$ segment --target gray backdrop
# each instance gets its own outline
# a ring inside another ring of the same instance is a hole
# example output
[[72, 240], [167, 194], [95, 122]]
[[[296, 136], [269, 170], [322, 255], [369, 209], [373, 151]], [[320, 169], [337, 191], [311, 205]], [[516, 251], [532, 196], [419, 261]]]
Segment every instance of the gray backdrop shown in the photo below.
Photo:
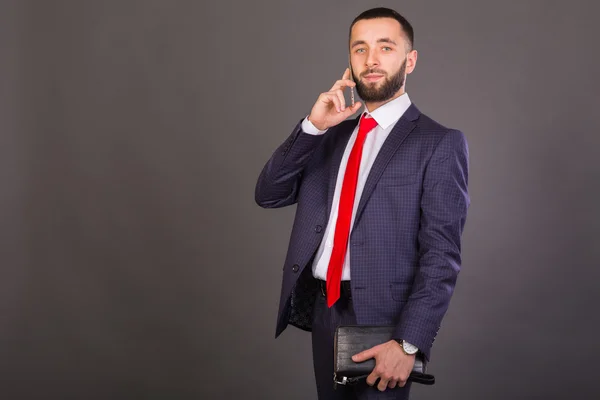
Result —
[[455, 295], [433, 350], [431, 370], [438, 377], [435, 387], [414, 387], [414, 399], [595, 399], [600, 396], [598, 364], [599, 245], [599, 110], [597, 2], [593, 1], [384, 1], [220, 2], [148, 0], [70, 1], [1, 0], [0, 17], [0, 399], [315, 399], [309, 335], [293, 328], [273, 340], [281, 272], [295, 208], [265, 211], [254, 204], [253, 189], [263, 164], [315, 101], [343, 72], [347, 58], [347, 30], [351, 19], [368, 7], [386, 4], [405, 14], [415, 27], [419, 61], [406, 86], [413, 101], [426, 113], [445, 125], [465, 131], [470, 146], [472, 203], [464, 236], [464, 263]]

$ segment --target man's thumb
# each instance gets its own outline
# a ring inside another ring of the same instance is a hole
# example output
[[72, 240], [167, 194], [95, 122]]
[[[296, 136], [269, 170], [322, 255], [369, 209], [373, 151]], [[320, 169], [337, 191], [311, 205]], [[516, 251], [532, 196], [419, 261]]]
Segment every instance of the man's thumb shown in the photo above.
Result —
[[369, 350], [365, 350], [365, 351], [359, 353], [352, 356], [352, 360], [356, 362], [361, 362], [366, 360], [372, 358], [371, 352]]
[[351, 107], [352, 113], [354, 113], [360, 109], [361, 106], [362, 108], [362, 103], [360, 102], [355, 102], [354, 106]]

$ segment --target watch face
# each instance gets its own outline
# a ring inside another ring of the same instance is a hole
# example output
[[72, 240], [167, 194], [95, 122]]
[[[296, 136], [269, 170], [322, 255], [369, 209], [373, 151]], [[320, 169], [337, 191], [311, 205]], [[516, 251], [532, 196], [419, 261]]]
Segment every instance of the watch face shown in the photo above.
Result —
[[403, 341], [403, 347], [406, 353], [411, 354], [415, 354], [418, 350], [419, 349], [415, 346], [405, 341]]

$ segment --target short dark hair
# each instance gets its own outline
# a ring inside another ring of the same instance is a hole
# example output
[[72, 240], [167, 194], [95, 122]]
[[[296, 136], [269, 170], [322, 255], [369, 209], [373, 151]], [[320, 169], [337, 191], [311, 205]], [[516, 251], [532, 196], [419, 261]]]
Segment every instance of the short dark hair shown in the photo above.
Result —
[[351, 32], [352, 28], [358, 21], [363, 20], [373, 19], [380, 18], [390, 18], [394, 19], [399, 22], [400, 25], [407, 38], [409, 45], [409, 51], [413, 50], [414, 42], [414, 31], [412, 26], [407, 19], [393, 9], [382, 7], [377, 7], [365, 11], [359, 15], [355, 18], [350, 26], [349, 33], [349, 37], [351, 36]]

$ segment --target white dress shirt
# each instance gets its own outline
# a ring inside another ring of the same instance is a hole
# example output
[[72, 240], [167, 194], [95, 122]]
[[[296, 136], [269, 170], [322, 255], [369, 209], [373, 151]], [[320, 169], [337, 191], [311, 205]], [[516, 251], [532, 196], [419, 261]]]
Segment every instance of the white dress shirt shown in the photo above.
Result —
[[[406, 92], [397, 98], [379, 107], [370, 114], [378, 124], [366, 137], [359, 169], [357, 185], [350, 227], [353, 227], [356, 211], [370, 170], [382, 146], [395, 124], [410, 106], [411, 102]], [[330, 217], [323, 238], [316, 255], [312, 267], [313, 274], [316, 279], [326, 280], [328, 267], [333, 248], [335, 228], [338, 212], [342, 184], [349, 156], [358, 134], [358, 123], [347, 144], [340, 166], [337, 178]], [[327, 131], [318, 130], [307, 118], [302, 123], [302, 130], [309, 134], [316, 135], [323, 134]], [[346, 249], [342, 274], [342, 280], [350, 280], [350, 250]], [[366, 109], [363, 113], [369, 114]]]

